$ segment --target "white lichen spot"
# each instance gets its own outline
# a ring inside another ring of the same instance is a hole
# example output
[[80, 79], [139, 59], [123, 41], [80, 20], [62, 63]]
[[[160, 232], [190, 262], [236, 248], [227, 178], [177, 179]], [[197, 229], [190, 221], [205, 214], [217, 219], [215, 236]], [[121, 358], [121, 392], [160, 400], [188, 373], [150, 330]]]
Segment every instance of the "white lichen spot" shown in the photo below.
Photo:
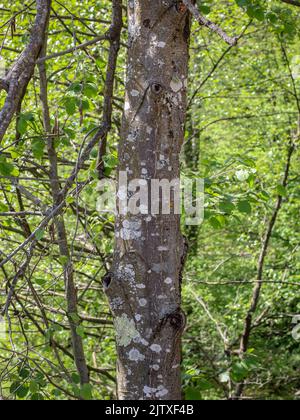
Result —
[[157, 391], [159, 392], [156, 392], [156, 397], [161, 397], [166, 396], [169, 392], [164, 386], [160, 385], [159, 387], [158, 385]]
[[166, 44], [165, 42], [161, 41], [159, 42], [158, 42], [157, 46], [160, 48], [165, 48]]
[[138, 341], [136, 341], [147, 347], [148, 345], [149, 347], [149, 342], [146, 340], [142, 338]]
[[137, 362], [146, 360], [145, 359], [145, 356], [142, 354], [141, 354], [139, 350], [135, 348], [134, 348], [130, 350], [128, 354], [129, 358], [129, 360]]
[[112, 309], [115, 310], [119, 308], [123, 305], [124, 302], [123, 301], [120, 297], [115, 297], [117, 298], [112, 299], [111, 304]]
[[150, 347], [151, 351], [155, 352], [156, 353], [160, 353], [162, 349], [162, 347], [160, 345], [156, 344], [152, 344]]
[[130, 105], [129, 101], [126, 100], [125, 103], [124, 107], [125, 111], [129, 111], [130, 109]]
[[[167, 270], [168, 266], [167, 263], [157, 263], [153, 264], [151, 268], [153, 272], [158, 273], [160, 273], [166, 270]], [[153, 236], [159, 236], [159, 234], [153, 234]]]
[[168, 277], [163, 281], [167, 284], [172, 284], [173, 280], [169, 277]]
[[145, 289], [146, 288], [145, 284], [137, 284], [136, 288], [137, 287], [139, 289]]
[[142, 317], [142, 315], [138, 314], [135, 315], [135, 319], [137, 322], [141, 321]]
[[144, 386], [143, 390], [144, 394], [148, 397], [150, 397], [157, 392], [157, 388], [153, 388], [148, 386]]
[[140, 335], [135, 326], [135, 325], [134, 321], [129, 319], [127, 315], [128, 314], [124, 314], [120, 317], [115, 318], [115, 326], [117, 338], [118, 345], [126, 347], [131, 344], [132, 341], [140, 337]]
[[118, 269], [117, 273], [118, 277], [122, 280], [130, 282], [128, 283], [133, 283], [135, 279], [135, 270], [133, 265], [131, 264], [121, 264]]
[[173, 76], [172, 80], [170, 84], [171, 89], [176, 93], [180, 91], [183, 87], [183, 83], [182, 82], [177, 76]]
[[147, 304], [147, 300], [143, 298], [139, 299], [139, 304], [141, 307], [145, 307]]
[[160, 369], [159, 365], [155, 364], [151, 366], [152, 369], [156, 371], [158, 371]]
[[139, 96], [139, 91], [137, 90], [133, 90], [130, 92], [131, 96], [135, 97]]
[[141, 226], [141, 221], [131, 221], [125, 220], [123, 223], [123, 227], [120, 232], [120, 235], [123, 240], [132, 240], [139, 239], [141, 236], [141, 230], [140, 232]]
[[142, 168], [142, 172], [141, 170], [142, 175], [147, 175], [148, 174], [148, 170], [146, 168]]
[[160, 252], [164, 252], [169, 250], [170, 249], [166, 246], [160, 246], [156, 249]]
[[146, 397], [151, 398], [154, 396], [158, 397], [162, 397], [168, 394], [170, 392], [162, 385], [161, 385], [156, 388], [151, 387], [147, 386], [144, 386], [143, 391], [146, 396]]

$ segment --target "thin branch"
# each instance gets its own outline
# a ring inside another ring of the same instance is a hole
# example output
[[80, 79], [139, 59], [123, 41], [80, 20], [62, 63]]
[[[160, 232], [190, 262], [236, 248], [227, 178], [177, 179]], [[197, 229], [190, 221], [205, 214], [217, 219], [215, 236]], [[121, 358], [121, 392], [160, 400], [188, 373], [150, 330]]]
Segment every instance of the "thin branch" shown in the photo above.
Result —
[[300, 2], [295, 0], [283, 0], [281, 1], [290, 5], [294, 5], [295, 6], [300, 7]]
[[0, 212], [0, 216], [9, 217], [32, 216], [43, 216], [43, 214], [42, 212], [26, 211], [21, 211], [19, 212]]
[[71, 54], [76, 51], [95, 44], [101, 41], [108, 40], [109, 38], [108, 34], [104, 34], [104, 35], [96, 37], [94, 39], [81, 44], [70, 48], [64, 51], [56, 53], [54, 53], [48, 56], [42, 57], [37, 60], [37, 64], [56, 58], [70, 54]]
[[[113, 0], [112, 11], [112, 24], [109, 30], [110, 40], [110, 45], [107, 68], [104, 95], [103, 114], [105, 119], [103, 120], [107, 127], [111, 127], [112, 114], [113, 98], [114, 85], [117, 63], [118, 55], [120, 47], [120, 40], [123, 23], [122, 18], [122, 0]], [[108, 130], [103, 136], [99, 145], [97, 163], [97, 169], [99, 173], [99, 179], [103, 178], [104, 169], [103, 164], [103, 157], [105, 156], [107, 147], [107, 138]]]
[[196, 5], [193, 5], [191, 1], [189, 0], [183, 0], [183, 2], [200, 25], [202, 25], [208, 28], [212, 31], [219, 35], [226, 43], [232, 46], [233, 46], [237, 45], [238, 39], [238, 37], [231, 37], [219, 26], [202, 15], [200, 13]]

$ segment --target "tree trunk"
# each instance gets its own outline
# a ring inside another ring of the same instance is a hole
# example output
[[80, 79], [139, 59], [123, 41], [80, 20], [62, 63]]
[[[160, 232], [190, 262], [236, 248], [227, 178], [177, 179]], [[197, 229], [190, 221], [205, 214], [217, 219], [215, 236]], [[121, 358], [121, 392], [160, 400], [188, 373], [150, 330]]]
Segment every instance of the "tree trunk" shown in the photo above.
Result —
[[[119, 210], [116, 223], [116, 240], [114, 260], [112, 271], [103, 281], [114, 317], [117, 339], [118, 364], [117, 368], [118, 398], [122, 400], [181, 400], [181, 337], [185, 324], [185, 317], [181, 309], [181, 277], [186, 251], [185, 242], [180, 230], [180, 216], [176, 214], [154, 214], [149, 209], [149, 214], [124, 214]], [[119, 152], [120, 165], [119, 170], [127, 173], [129, 183], [133, 179], [145, 180], [149, 186], [151, 179], [171, 181], [180, 177], [180, 165], [179, 156], [183, 142], [186, 107], [186, 94], [188, 71], [188, 56], [190, 17], [183, 3], [171, 0], [128, 0], [129, 41], [125, 106]], [[176, 208], [175, 194], [171, 194], [171, 209]], [[124, 191], [119, 187], [118, 198], [123, 200]]]

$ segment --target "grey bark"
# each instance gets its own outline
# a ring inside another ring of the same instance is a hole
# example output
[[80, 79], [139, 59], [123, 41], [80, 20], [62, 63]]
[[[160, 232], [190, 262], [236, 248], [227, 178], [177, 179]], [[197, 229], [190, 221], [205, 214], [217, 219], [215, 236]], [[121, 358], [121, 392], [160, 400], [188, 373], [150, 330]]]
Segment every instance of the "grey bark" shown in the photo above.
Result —
[[15, 114], [19, 107], [27, 87], [33, 75], [36, 62], [42, 48], [44, 41], [47, 24], [50, 13], [51, 0], [36, 0], [36, 9], [37, 11], [35, 21], [31, 31], [30, 41], [14, 65], [8, 73], [5, 78], [1, 80], [0, 87], [7, 91], [7, 95], [5, 103], [0, 113], [0, 144]]
[[[118, 362], [117, 369], [118, 399], [123, 400], [181, 400], [181, 337], [185, 324], [185, 316], [181, 309], [181, 277], [186, 251], [185, 241], [180, 231], [180, 215], [123, 215], [119, 213], [116, 223], [116, 239], [114, 261], [111, 273], [104, 278], [104, 285], [114, 317], [117, 336], [117, 346]], [[186, 93], [188, 70], [188, 51], [190, 24], [190, 16], [185, 6], [180, 2], [157, 0], [129, 0], [128, 5], [129, 41], [125, 106], [119, 152], [120, 165], [118, 170], [127, 172], [128, 180], [145, 179], [148, 183], [152, 179], [172, 180], [180, 177], [180, 164], [179, 157], [184, 137], [184, 126], [187, 102]], [[175, 205], [172, 197], [171, 208]]]

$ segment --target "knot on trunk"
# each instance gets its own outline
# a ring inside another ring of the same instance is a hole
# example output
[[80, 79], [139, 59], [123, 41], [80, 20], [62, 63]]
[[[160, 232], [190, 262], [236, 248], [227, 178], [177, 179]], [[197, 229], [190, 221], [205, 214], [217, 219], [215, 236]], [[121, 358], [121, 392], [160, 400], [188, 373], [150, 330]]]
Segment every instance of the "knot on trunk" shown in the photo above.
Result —
[[156, 95], [160, 95], [161, 94], [163, 90], [163, 86], [159, 83], [157, 82], [153, 82], [151, 85], [151, 92]]
[[175, 331], [183, 331], [186, 325], [186, 317], [185, 313], [180, 309], [182, 308], [179, 308], [171, 314], [168, 315], [168, 320], [170, 324]]
[[113, 279], [113, 273], [111, 272], [107, 272], [105, 276], [102, 279], [102, 283], [105, 291], [109, 288]]
[[179, 306], [176, 310], [171, 313], [167, 314], [161, 321], [157, 331], [155, 332], [154, 337], [156, 337], [160, 334], [162, 330], [172, 330], [175, 335], [180, 334], [184, 329], [186, 325], [186, 316], [185, 314]]

